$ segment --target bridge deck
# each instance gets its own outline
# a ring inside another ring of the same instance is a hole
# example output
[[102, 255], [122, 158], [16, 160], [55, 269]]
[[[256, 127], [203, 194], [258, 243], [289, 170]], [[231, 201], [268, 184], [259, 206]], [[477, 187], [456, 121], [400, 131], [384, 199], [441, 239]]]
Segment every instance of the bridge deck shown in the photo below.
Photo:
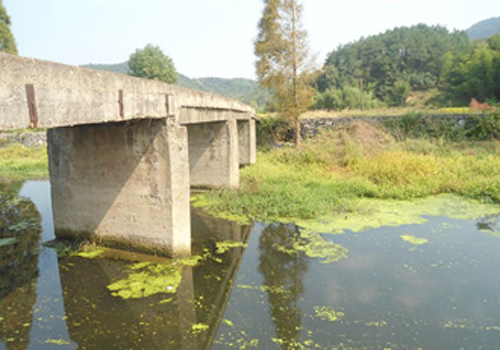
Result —
[[[32, 127], [52, 128], [88, 124], [96, 124], [143, 119], [160, 119], [175, 115], [179, 123], [183, 124], [219, 121], [226, 117], [216, 111], [233, 111], [233, 119], [248, 119], [255, 116], [254, 109], [240, 102], [211, 94], [192, 90], [160, 82], [132, 77], [121, 74], [93, 70], [33, 59], [9, 55], [0, 52], [0, 130], [18, 129]], [[212, 113], [196, 113], [201, 110], [212, 110]]]

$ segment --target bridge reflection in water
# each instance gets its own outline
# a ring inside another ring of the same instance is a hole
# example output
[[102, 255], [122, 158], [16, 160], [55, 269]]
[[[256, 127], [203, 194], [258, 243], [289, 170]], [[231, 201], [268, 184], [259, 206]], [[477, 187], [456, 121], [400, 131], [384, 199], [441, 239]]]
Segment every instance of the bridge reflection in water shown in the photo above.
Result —
[[[2, 287], [0, 298], [0, 349], [52, 348], [57, 345], [57, 349], [210, 349], [224, 315], [236, 275], [243, 257], [245, 248], [235, 248], [214, 257], [195, 267], [182, 267], [182, 281], [175, 294], [154, 295], [146, 298], [125, 300], [111, 295], [107, 286], [124, 276], [131, 263], [120, 259], [88, 259], [77, 257], [64, 257], [52, 259], [53, 265], [49, 269], [60, 273], [58, 277], [45, 282], [43, 274], [39, 277], [38, 265], [47, 263], [47, 255], [55, 258], [56, 250], [40, 246], [40, 217], [31, 201], [22, 202], [34, 211], [34, 225], [10, 253], [0, 255], [0, 283]], [[252, 227], [213, 219], [193, 208], [192, 213], [192, 225], [195, 238], [195, 249], [207, 249], [214, 253], [216, 241], [232, 240], [246, 242]], [[57, 291], [47, 300], [47, 288]], [[194, 325], [202, 325], [198, 330]], [[47, 304], [60, 304], [46, 307]], [[141, 256], [133, 255], [135, 260]]]
[[[210, 260], [197, 267], [183, 267], [182, 281], [176, 293], [172, 295], [172, 302], [161, 303], [171, 295], [163, 294], [137, 300], [123, 300], [110, 295], [107, 286], [115, 281], [117, 277], [123, 275], [124, 265], [123, 261], [104, 259], [95, 260], [76, 258], [59, 259], [59, 264], [68, 329], [71, 339], [84, 349], [124, 349], [128, 348], [157, 349], [210, 349], [223, 316], [236, 274], [243, 256], [244, 248], [237, 248], [218, 256], [218, 261]], [[247, 240], [250, 228], [213, 220], [208, 217], [198, 215], [193, 211], [193, 232], [206, 237], [218, 236], [220, 240]], [[208, 326], [208, 330], [196, 331], [192, 326], [202, 324]]]

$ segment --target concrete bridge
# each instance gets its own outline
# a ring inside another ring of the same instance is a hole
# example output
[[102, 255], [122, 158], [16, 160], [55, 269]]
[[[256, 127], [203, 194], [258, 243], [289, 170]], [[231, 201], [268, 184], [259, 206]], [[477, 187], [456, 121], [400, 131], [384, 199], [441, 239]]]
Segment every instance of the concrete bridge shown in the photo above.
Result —
[[58, 238], [89, 238], [124, 247], [128, 246], [178, 255], [190, 255], [191, 237], [189, 204], [190, 186], [236, 188], [239, 184], [239, 167], [256, 161], [255, 111], [251, 107], [236, 101], [159, 82], [75, 67], [0, 53], [0, 130], [31, 128], [47, 128], [49, 163], [55, 231]]

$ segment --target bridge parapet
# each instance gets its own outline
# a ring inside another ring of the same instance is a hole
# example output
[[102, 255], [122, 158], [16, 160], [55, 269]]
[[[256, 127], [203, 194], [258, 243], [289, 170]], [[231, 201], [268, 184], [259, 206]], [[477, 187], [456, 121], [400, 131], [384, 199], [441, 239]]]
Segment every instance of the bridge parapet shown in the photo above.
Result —
[[[111, 122], [121, 122], [142, 119], [160, 119], [178, 116], [183, 119], [184, 110], [222, 110], [235, 112], [238, 118], [251, 118], [255, 116], [254, 109], [240, 102], [208, 93], [186, 89], [181, 87], [160, 82], [132, 77], [121, 74], [76, 67], [45, 61], [14, 56], [0, 52], [0, 126], [0, 130], [28, 128], [34, 124], [39, 127], [50, 128], [90, 124], [99, 124]], [[38, 122], [34, 123], [30, 115], [28, 86], [32, 86], [32, 99], [31, 103]], [[199, 120], [199, 112], [195, 122], [211, 122], [208, 118]], [[186, 118], [187, 123], [194, 122]], [[189, 117], [194, 113], [187, 113]]]

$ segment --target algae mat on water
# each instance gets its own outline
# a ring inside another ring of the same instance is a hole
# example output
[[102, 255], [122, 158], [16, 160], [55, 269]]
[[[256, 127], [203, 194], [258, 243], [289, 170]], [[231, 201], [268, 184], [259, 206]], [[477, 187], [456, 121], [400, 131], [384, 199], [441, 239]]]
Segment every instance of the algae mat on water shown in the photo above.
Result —
[[316, 232], [340, 234], [347, 231], [358, 232], [385, 226], [398, 226], [412, 224], [421, 224], [427, 222], [426, 216], [443, 216], [454, 219], [475, 219], [488, 216], [500, 215], [500, 205], [484, 203], [476, 200], [471, 200], [452, 195], [441, 195], [420, 199], [416, 199], [411, 201], [370, 199], [359, 199], [357, 212], [341, 215], [335, 214], [315, 220], [296, 220], [295, 223], [300, 226]]

